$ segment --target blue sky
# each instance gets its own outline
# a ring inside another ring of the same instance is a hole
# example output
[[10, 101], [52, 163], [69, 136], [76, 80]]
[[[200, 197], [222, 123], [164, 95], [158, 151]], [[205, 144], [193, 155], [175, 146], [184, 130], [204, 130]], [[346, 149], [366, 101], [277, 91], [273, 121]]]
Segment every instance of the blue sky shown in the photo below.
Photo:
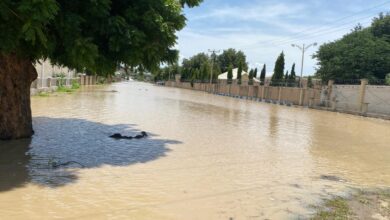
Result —
[[[301, 53], [298, 49], [291, 46], [292, 43], [299, 44], [316, 42], [320, 44], [338, 39], [351, 30], [356, 24], [360, 23], [364, 26], [368, 26], [371, 20], [380, 12], [390, 11], [390, 1], [379, 0], [252, 0], [205, 0], [200, 7], [184, 10], [188, 20], [186, 28], [179, 32], [178, 47], [181, 59], [190, 57], [200, 52], [206, 52], [210, 49], [224, 50], [231, 47], [242, 50], [246, 53], [250, 67], [260, 67], [263, 63], [267, 64], [267, 72], [272, 72], [276, 58], [283, 50], [286, 55], [286, 69], [290, 69], [292, 64], [297, 62], [297, 72], [300, 72]], [[319, 46], [309, 49], [305, 58], [304, 75], [314, 74], [316, 62], [311, 56]]]

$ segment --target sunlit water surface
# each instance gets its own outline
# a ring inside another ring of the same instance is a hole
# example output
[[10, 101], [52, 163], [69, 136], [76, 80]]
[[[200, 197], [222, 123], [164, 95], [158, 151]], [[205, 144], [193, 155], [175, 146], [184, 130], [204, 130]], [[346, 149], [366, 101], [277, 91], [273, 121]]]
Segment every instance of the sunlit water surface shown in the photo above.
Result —
[[[32, 140], [0, 142], [0, 219], [51, 219], [55, 218], [78, 219], [292, 219], [309, 217], [312, 212], [311, 206], [330, 196], [344, 194], [350, 187], [386, 187], [390, 185], [390, 122], [342, 114], [267, 104], [212, 95], [200, 92], [155, 86], [141, 83], [121, 83], [108, 86], [87, 87], [76, 93], [32, 98], [35, 135]], [[107, 136], [116, 133], [135, 135], [144, 130], [150, 134], [149, 138], [138, 140], [113, 140]], [[57, 169], [49, 169], [52, 161], [62, 162], [73, 161], [80, 163], [86, 167], [75, 164]], [[323, 180], [320, 175], [331, 175], [339, 177], [342, 181]]]

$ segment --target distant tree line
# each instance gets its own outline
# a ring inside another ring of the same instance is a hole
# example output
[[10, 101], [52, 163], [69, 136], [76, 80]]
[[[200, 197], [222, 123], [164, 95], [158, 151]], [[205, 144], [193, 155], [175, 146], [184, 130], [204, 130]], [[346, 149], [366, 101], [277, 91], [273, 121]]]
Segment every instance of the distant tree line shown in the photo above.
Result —
[[212, 79], [216, 80], [220, 74], [228, 71], [230, 66], [232, 69], [241, 67], [242, 70], [247, 71], [248, 69], [248, 64], [246, 60], [246, 55], [242, 51], [238, 51], [234, 49], [230, 48], [230, 49], [225, 50], [219, 55], [209, 55], [205, 53], [200, 53], [195, 55], [188, 59], [184, 59], [181, 65], [177, 64], [172, 65], [161, 68], [153, 73], [155, 80], [168, 80], [170, 75], [172, 80], [176, 74], [181, 74], [181, 79], [187, 81], [209, 81], [211, 77], [211, 74], [213, 74]]
[[[218, 79], [218, 75], [227, 72], [228, 83], [233, 83], [233, 69], [238, 68], [237, 79], [237, 83], [241, 84], [242, 75], [244, 71], [248, 73], [248, 64], [246, 60], [246, 55], [241, 51], [230, 48], [230, 49], [225, 50], [219, 55], [209, 55], [205, 53], [200, 53], [182, 61], [182, 64], [176, 63], [163, 67], [162, 67], [153, 73], [154, 78], [156, 81], [163, 80], [174, 80], [176, 74], [180, 74], [183, 81], [198, 82], [209, 82], [213, 73], [212, 78], [214, 80]], [[295, 71], [295, 63], [293, 66], [290, 75], [288, 72], [284, 75], [284, 52], [278, 58], [275, 65], [275, 73], [272, 77], [272, 85], [281, 85], [286, 86], [294, 84], [296, 80]], [[253, 85], [256, 79], [260, 79], [260, 85], [264, 85], [266, 80], [266, 67], [265, 63], [260, 72], [255, 68], [249, 70], [249, 84]]]

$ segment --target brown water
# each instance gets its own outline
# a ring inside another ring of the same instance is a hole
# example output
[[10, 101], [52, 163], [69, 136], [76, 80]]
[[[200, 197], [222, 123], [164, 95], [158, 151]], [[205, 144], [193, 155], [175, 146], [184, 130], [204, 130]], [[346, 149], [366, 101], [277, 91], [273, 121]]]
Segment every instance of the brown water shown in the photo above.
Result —
[[[342, 194], [352, 187], [390, 187], [390, 122], [341, 114], [261, 103], [211, 95], [200, 92], [160, 87], [139, 83], [123, 83], [100, 87], [89, 87], [76, 94], [32, 98], [35, 134], [31, 141], [0, 142], [0, 219], [191, 219], [284, 219], [307, 218], [312, 211], [309, 206], [331, 195]], [[113, 133], [136, 134], [143, 130], [150, 134], [149, 139], [135, 140], [114, 140], [107, 137]], [[58, 169], [49, 169], [49, 161], [67, 162], [74, 161], [84, 164], [85, 169], [76, 164]], [[332, 181], [321, 179], [321, 175], [333, 175], [339, 177], [344, 181]]]

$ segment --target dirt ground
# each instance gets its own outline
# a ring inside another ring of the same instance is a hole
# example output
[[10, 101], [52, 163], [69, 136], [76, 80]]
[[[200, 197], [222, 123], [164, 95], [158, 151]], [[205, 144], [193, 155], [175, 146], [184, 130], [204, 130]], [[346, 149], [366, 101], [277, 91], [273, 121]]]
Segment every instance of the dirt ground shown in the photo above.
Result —
[[330, 219], [338, 219], [342, 220], [346, 219], [371, 220], [390, 220], [390, 189], [382, 190], [357, 190], [350, 195], [351, 196], [345, 198], [341, 197], [336, 197], [332, 199], [324, 201], [322, 205], [313, 207], [316, 209], [316, 214], [311, 218], [315, 220]]

